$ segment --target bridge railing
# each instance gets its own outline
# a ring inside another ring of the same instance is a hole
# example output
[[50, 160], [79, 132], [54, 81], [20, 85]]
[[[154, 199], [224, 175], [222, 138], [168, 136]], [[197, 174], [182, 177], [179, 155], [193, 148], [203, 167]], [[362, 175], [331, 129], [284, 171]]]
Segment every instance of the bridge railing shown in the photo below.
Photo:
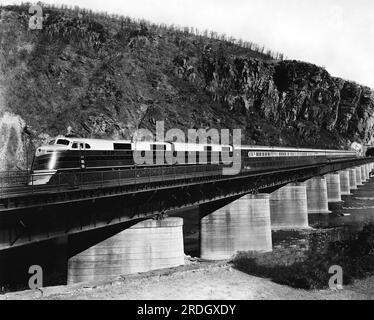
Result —
[[0, 187], [4, 186], [8, 186], [20, 184], [27, 184], [30, 171], [28, 170], [10, 170], [8, 171], [0, 171]]
[[41, 192], [56, 189], [61, 190], [75, 188], [98, 188], [131, 184], [147, 183], [161, 181], [171, 181], [181, 179], [192, 178], [222, 174], [222, 165], [194, 165], [176, 166], [154, 167], [133, 167], [125, 169], [113, 170], [89, 171], [63, 172], [58, 172], [53, 174], [49, 173], [34, 175], [28, 171], [0, 172], [0, 196], [12, 193], [28, 193]]

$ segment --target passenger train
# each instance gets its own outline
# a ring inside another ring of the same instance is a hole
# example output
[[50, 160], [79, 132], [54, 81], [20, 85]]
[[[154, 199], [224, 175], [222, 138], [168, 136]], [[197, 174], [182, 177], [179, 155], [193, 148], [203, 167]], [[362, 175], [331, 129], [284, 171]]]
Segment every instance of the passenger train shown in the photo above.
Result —
[[[127, 140], [110, 140], [74, 138], [60, 136], [50, 141], [48, 145], [44, 145], [37, 148], [32, 165], [29, 184], [38, 185], [51, 183], [53, 176], [58, 172], [79, 172], [113, 170], [146, 166], [215, 165], [227, 165], [223, 154], [232, 156], [234, 152], [240, 152], [242, 171], [263, 171], [271, 169], [288, 168], [304, 165], [329, 162], [338, 159], [358, 158], [356, 151], [308, 149], [281, 147], [251, 146], [240, 146], [209, 144], [178, 143], [172, 142], [134, 142]], [[151, 161], [140, 165], [134, 163], [134, 152], [147, 153], [152, 155]], [[159, 162], [158, 159], [173, 156], [175, 157], [177, 150], [182, 156], [173, 164], [169, 164], [167, 160]]]

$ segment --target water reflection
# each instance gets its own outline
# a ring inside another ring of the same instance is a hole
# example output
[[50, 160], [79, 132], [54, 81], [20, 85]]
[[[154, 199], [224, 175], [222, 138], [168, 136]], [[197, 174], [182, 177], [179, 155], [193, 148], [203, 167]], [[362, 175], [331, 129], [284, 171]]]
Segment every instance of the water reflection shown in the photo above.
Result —
[[368, 223], [374, 223], [374, 179], [372, 179], [362, 186], [360, 186], [358, 190], [353, 190], [351, 196], [342, 196], [343, 203], [329, 205], [329, 209], [333, 212], [329, 215], [309, 215], [309, 226], [316, 228], [320, 228], [343, 227], [352, 231], [356, 231], [361, 230], [364, 225]]

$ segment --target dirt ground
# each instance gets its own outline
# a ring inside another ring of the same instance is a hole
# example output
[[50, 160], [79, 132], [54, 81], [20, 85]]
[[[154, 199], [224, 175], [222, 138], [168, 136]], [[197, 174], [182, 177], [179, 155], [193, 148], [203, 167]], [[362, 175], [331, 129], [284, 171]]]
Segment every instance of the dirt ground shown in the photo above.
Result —
[[118, 277], [105, 281], [44, 288], [39, 291], [26, 291], [10, 293], [0, 296], [0, 300], [29, 299], [45, 299], [49, 300], [68, 299], [121, 299], [130, 300], [139, 299], [162, 300], [189, 299], [193, 300], [212, 299], [268, 300], [289, 299], [305, 299], [309, 300], [320, 299], [367, 299], [374, 300], [374, 276], [357, 282], [338, 291], [328, 290], [314, 290], [310, 291], [297, 289], [275, 283], [269, 280], [249, 275], [235, 269], [228, 262], [214, 263], [195, 262], [184, 266], [138, 274]]

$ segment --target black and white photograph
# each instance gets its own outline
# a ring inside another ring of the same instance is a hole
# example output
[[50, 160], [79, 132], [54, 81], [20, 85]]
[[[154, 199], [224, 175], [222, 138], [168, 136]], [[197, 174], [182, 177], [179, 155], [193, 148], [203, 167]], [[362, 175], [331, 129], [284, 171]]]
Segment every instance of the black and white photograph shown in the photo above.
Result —
[[41, 2], [0, 0], [0, 304], [10, 300], [123, 300], [127, 310], [135, 319], [222, 316], [236, 319], [250, 311], [249, 301], [274, 300], [374, 300], [374, 2], [370, 0], [48, 0]]

